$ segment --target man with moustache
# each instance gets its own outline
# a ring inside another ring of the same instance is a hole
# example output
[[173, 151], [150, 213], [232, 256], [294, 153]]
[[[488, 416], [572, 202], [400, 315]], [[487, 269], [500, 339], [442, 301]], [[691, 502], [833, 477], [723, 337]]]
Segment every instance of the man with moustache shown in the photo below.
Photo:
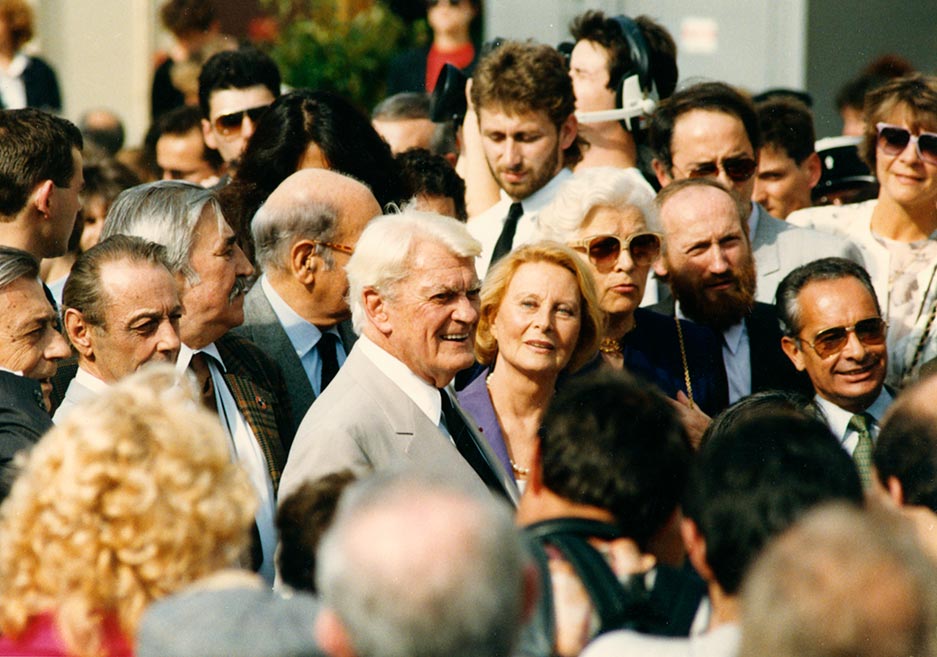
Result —
[[63, 292], [63, 321], [68, 338], [77, 354], [77, 370], [53, 418], [58, 424], [77, 407], [106, 390], [109, 386], [148, 362], [175, 362], [181, 344], [178, 330], [182, 309], [178, 288], [165, 259], [165, 249], [160, 245], [135, 237], [115, 235], [82, 253], [74, 264]]
[[190, 370], [200, 387], [203, 404], [216, 412], [229, 440], [232, 457], [245, 468], [257, 494], [259, 503], [256, 518], [260, 552], [252, 554], [253, 564], [268, 582], [273, 583], [276, 534], [274, 522], [276, 493], [288, 446], [292, 436], [288, 398], [279, 367], [251, 342], [230, 332], [244, 321], [244, 296], [253, 270], [221, 212], [213, 193], [195, 184], [178, 181], [162, 181], [134, 187], [123, 192], [110, 209], [102, 236], [133, 235], [163, 244], [171, 270], [180, 286], [180, 298], [185, 310], [178, 327], [182, 343], [176, 365], [180, 371]]
[[782, 345], [784, 351], [798, 370], [807, 372], [816, 392], [815, 398], [834, 434], [853, 457], [865, 486], [871, 483], [873, 444], [883, 417], [893, 398], [884, 385], [888, 361], [886, 342], [887, 323], [882, 319], [878, 300], [868, 272], [853, 262], [839, 258], [825, 258], [797, 268], [783, 279], [777, 290], [777, 308], [784, 334]]
[[658, 194], [656, 201], [664, 234], [664, 251], [655, 268], [659, 276], [669, 283], [673, 297], [652, 307], [659, 312], [691, 320], [710, 327], [721, 340], [730, 404], [754, 392], [770, 389], [785, 389], [810, 394], [812, 390], [808, 378], [796, 371], [781, 349], [781, 335], [773, 306], [755, 301], [756, 271], [746, 225], [747, 211], [728, 190], [716, 181], [705, 178], [692, 178], [671, 183]]
[[501, 189], [500, 201], [468, 222], [470, 232], [483, 246], [477, 262], [478, 275], [483, 278], [491, 264], [513, 248], [533, 238], [536, 226], [536, 215], [553, 197], [560, 186], [572, 173], [568, 170], [582, 158], [575, 114], [575, 97], [564, 59], [555, 49], [542, 44], [505, 42], [482, 59], [475, 70], [472, 83], [471, 98], [477, 113], [483, 148], [490, 171]]

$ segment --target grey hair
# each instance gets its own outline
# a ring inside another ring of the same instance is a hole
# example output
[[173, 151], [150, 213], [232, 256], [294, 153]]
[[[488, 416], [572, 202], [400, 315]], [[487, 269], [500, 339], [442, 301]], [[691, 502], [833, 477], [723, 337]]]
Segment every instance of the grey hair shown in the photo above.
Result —
[[[289, 256], [292, 245], [299, 239], [311, 239], [325, 241], [333, 241], [338, 228], [339, 218], [339, 210], [333, 203], [321, 201], [303, 203], [291, 203], [286, 206], [265, 204], [260, 207], [254, 216], [251, 227], [255, 248], [255, 258], [264, 271], [272, 267], [284, 271], [289, 268]], [[329, 268], [333, 266], [331, 249], [317, 245], [317, 250]]]
[[383, 215], [369, 222], [358, 240], [355, 250], [345, 268], [349, 282], [349, 299], [355, 331], [360, 333], [366, 322], [366, 315], [363, 303], [363, 294], [366, 288], [375, 289], [385, 297], [393, 298], [395, 284], [407, 277], [415, 243], [419, 240], [434, 241], [442, 244], [456, 256], [462, 258], [476, 258], [481, 252], [481, 245], [468, 231], [464, 224], [453, 218], [408, 208], [396, 214]]
[[577, 173], [560, 187], [552, 202], [538, 214], [540, 237], [565, 243], [575, 238], [590, 211], [597, 207], [607, 207], [617, 209], [632, 207], [641, 212], [648, 230], [659, 232], [658, 212], [654, 202], [654, 196], [636, 170], [625, 170], [613, 167], [593, 167]]
[[26, 277], [37, 280], [39, 276], [39, 263], [33, 255], [25, 251], [7, 246], [0, 246], [0, 289], [5, 288], [21, 278]]
[[[356, 654], [362, 657], [506, 657], [512, 653], [524, 608], [523, 573], [527, 558], [508, 506], [487, 494], [471, 493], [432, 473], [385, 470], [350, 486], [342, 496], [334, 523], [320, 545], [316, 584], [325, 605], [332, 609], [346, 628]], [[374, 529], [386, 521], [401, 525], [396, 532], [375, 535]], [[446, 549], [445, 558], [429, 558], [434, 549]]]
[[101, 239], [118, 234], [136, 236], [164, 246], [166, 250], [166, 259], [173, 274], [182, 273], [192, 283], [197, 283], [197, 276], [188, 265], [198, 223], [207, 206], [214, 211], [220, 232], [224, 222], [223, 214], [213, 192], [196, 184], [182, 181], [166, 180], [131, 187], [120, 194], [108, 212]]

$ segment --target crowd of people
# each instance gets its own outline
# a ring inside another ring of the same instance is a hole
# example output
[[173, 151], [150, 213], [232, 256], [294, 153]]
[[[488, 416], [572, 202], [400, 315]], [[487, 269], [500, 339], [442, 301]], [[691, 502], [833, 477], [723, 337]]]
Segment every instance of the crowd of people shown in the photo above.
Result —
[[[431, 46], [404, 54], [392, 65], [388, 97], [369, 114], [328, 90], [287, 88], [270, 56], [225, 37], [207, 0], [167, 0], [161, 16], [179, 44], [153, 78], [153, 124], [140, 149], [125, 149], [118, 117], [99, 110], [75, 125], [55, 114], [61, 104], [49, 65], [20, 51], [32, 32], [25, 1], [0, 0], [0, 630], [0, 655], [253, 657], [604, 657], [636, 655], [937, 657], [937, 212], [937, 79], [909, 70], [867, 85], [860, 118], [849, 114], [867, 169], [855, 187], [834, 189], [832, 157], [820, 157], [805, 93], [776, 90], [758, 97], [722, 81], [679, 82], [675, 40], [654, 20], [586, 11], [571, 23], [569, 45], [504, 40], [476, 47], [469, 28], [481, 9], [476, 0], [427, 0]], [[458, 96], [460, 111], [437, 116], [444, 92]], [[465, 89], [427, 90], [468, 77]]]

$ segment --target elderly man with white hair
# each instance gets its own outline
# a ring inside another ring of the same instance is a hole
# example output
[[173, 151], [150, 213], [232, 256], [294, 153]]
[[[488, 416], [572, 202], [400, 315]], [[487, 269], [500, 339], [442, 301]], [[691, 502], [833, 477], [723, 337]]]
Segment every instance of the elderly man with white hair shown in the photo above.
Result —
[[323, 394], [316, 399], [297, 431], [281, 480], [281, 500], [306, 481], [348, 468], [360, 474], [402, 463], [433, 471], [478, 490], [489, 489], [515, 502], [518, 496], [516, 485], [506, 474], [473, 423], [464, 415], [446, 388], [457, 372], [472, 364], [475, 331], [479, 315], [479, 283], [474, 264], [481, 246], [457, 220], [430, 213], [410, 210], [372, 220], [362, 234], [346, 267], [353, 324], [360, 336], [345, 363]]

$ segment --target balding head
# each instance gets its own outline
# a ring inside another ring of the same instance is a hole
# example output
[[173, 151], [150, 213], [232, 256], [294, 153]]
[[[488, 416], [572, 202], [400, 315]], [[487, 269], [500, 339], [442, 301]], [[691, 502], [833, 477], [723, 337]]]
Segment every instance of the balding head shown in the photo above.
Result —
[[380, 206], [367, 186], [347, 176], [325, 169], [305, 169], [292, 174], [277, 187], [253, 218], [252, 231], [256, 249], [256, 258], [274, 289], [303, 318], [320, 327], [329, 326], [348, 317], [350, 313], [346, 299], [348, 285], [344, 267], [368, 221], [380, 213]]

